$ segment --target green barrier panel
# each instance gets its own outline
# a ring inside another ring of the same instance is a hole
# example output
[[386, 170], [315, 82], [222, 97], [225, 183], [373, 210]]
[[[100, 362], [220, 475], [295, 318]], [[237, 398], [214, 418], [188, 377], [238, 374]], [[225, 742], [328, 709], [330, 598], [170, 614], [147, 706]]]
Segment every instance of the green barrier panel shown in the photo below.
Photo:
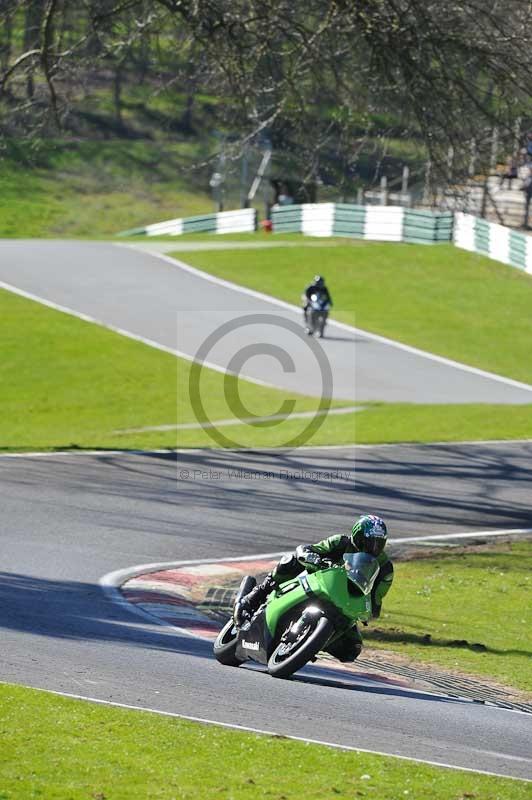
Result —
[[362, 238], [364, 235], [364, 224], [360, 223], [358, 226], [352, 225], [333, 225], [332, 236], [346, 237], [357, 238]]
[[436, 236], [429, 236], [425, 235], [418, 230], [413, 230], [409, 231], [404, 231], [402, 240], [407, 243], [432, 244], [437, 241]]
[[337, 203], [334, 207], [334, 212], [332, 236], [342, 236], [356, 238], [363, 237], [365, 228], [366, 210], [365, 206], [351, 204]]
[[139, 227], [137, 228], [129, 229], [118, 233], [117, 236], [125, 236], [146, 235], [146, 227]]
[[403, 225], [403, 232], [419, 232], [420, 235], [425, 235], [430, 238], [436, 233], [437, 229], [436, 225], [426, 226], [421, 226], [411, 223], [407, 223]]
[[272, 211], [272, 218], [286, 216], [284, 215], [302, 214], [302, 204], [290, 204], [283, 206], [276, 206]]
[[527, 237], [511, 230], [509, 241], [509, 256], [510, 262], [513, 266], [525, 269], [526, 267]]
[[345, 218], [358, 217], [365, 218], [367, 206], [353, 204], [339, 203], [335, 203], [335, 216], [340, 218], [347, 217]]
[[271, 219], [272, 217], [273, 232], [285, 233], [301, 232], [302, 228], [302, 209], [301, 205], [291, 205], [273, 209]]
[[408, 241], [415, 239], [425, 243], [451, 241], [452, 233], [452, 229], [440, 230], [436, 227], [430, 228], [421, 228], [409, 225], [403, 228], [403, 240]]
[[216, 218], [217, 220], [217, 214], [209, 214], [207, 215], [201, 215], [185, 218], [183, 221], [183, 233], [204, 232], [211, 232], [216, 231], [217, 225]]
[[490, 239], [490, 223], [482, 219], [476, 219], [475, 224], [475, 250], [478, 252], [489, 253]]
[[277, 224], [274, 229], [274, 233], [301, 233], [301, 224], [296, 222], [294, 223], [284, 223], [281, 225]]
[[288, 215], [289, 214], [278, 217], [272, 218], [272, 220], [274, 227], [285, 224], [302, 224], [302, 215], [298, 214]]
[[417, 210], [405, 209], [403, 228], [403, 240], [410, 243], [419, 243], [430, 244], [436, 242], [451, 241], [454, 221], [454, 217], [452, 212], [434, 212], [426, 210]]
[[416, 228], [421, 230], [425, 229], [429, 231], [433, 231], [438, 228], [436, 219], [432, 219], [425, 217], [414, 217], [406, 213], [404, 219], [404, 226], [409, 227]]

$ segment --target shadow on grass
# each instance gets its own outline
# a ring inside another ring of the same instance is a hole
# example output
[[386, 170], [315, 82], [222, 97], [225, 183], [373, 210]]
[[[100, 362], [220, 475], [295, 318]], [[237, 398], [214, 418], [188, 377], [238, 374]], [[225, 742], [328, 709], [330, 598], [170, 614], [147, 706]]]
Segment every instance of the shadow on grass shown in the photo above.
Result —
[[429, 634], [420, 634], [399, 630], [386, 630], [377, 628], [365, 633], [363, 638], [368, 642], [378, 642], [386, 644], [407, 644], [453, 650], [465, 650], [502, 656], [516, 656], [532, 657], [532, 651], [517, 649], [499, 649], [477, 642], [470, 642], [464, 639], [454, 639], [434, 638]]

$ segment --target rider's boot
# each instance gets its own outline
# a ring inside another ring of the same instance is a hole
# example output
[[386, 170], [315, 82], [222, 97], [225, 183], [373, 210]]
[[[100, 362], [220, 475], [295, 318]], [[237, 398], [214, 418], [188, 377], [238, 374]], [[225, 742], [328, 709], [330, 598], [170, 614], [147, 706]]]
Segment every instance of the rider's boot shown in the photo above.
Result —
[[256, 586], [236, 604], [234, 611], [234, 620], [237, 625], [241, 625], [245, 620], [250, 618], [266, 600], [271, 591], [276, 588], [278, 584], [273, 578], [270, 572], [259, 585]]
[[303, 312], [305, 331], [307, 335], [311, 335], [311, 331], [309, 326], [308, 313], [308, 306], [304, 306], [303, 308]]

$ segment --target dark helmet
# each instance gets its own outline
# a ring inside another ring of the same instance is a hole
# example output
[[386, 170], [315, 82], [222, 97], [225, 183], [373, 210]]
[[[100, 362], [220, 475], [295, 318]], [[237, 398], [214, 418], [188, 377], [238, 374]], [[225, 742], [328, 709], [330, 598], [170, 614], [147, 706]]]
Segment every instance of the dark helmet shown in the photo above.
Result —
[[378, 556], [384, 549], [387, 539], [387, 530], [386, 525], [380, 517], [368, 514], [360, 517], [355, 523], [352, 529], [352, 542], [358, 551], [367, 553], [373, 556]]
[[316, 286], [323, 287], [325, 283], [325, 282], [324, 278], [320, 275], [316, 275], [314, 278], [313, 284]]

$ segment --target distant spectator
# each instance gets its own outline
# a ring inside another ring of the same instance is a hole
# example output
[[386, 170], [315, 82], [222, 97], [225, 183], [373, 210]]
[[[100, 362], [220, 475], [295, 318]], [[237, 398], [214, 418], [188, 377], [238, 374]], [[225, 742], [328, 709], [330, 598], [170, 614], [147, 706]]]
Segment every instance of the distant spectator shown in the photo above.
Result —
[[530, 229], [529, 220], [529, 213], [530, 205], [532, 198], [532, 160], [527, 169], [527, 174], [524, 175], [523, 180], [522, 189], [525, 194], [525, 203], [524, 226], [526, 229]]
[[526, 136], [525, 146], [526, 150], [526, 157], [527, 161], [532, 161], [532, 131], [529, 131]]
[[294, 203], [294, 199], [291, 195], [289, 190], [286, 184], [282, 183], [280, 189], [277, 201], [279, 205], [290, 205]]
[[508, 183], [508, 188], [511, 189], [512, 187], [512, 181], [518, 177], [518, 162], [516, 156], [512, 156], [507, 159], [505, 170], [501, 176], [500, 187], [504, 189], [504, 182], [507, 181]]

